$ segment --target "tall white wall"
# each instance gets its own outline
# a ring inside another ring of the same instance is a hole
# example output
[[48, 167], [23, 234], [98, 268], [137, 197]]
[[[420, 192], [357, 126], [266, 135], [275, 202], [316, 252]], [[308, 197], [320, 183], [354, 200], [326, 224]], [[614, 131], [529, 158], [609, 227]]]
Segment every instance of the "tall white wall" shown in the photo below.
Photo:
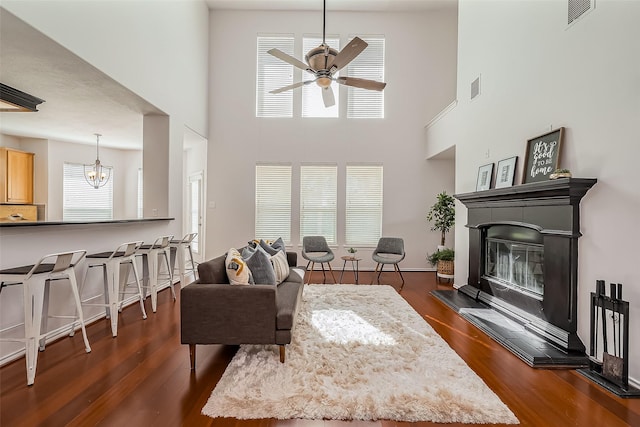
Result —
[[[459, 1], [458, 105], [442, 123], [447, 129], [441, 135], [455, 135], [457, 140], [433, 142], [441, 146], [456, 144], [456, 192], [474, 192], [478, 166], [516, 155], [520, 156], [516, 182], [520, 182], [526, 140], [563, 125], [566, 131], [561, 165], [572, 170], [574, 177], [594, 177], [599, 181], [586, 195], [581, 205], [581, 228], [583, 235], [579, 240], [578, 334], [589, 347], [589, 293], [594, 291], [596, 279], [624, 284], [624, 298], [631, 303], [630, 376], [640, 380], [640, 328], [636, 327], [640, 310], [640, 277], [637, 267], [640, 237], [638, 218], [640, 211], [640, 169], [636, 166], [640, 153], [640, 55], [640, 2], [617, 0], [597, 0], [595, 9], [567, 29], [567, 5], [565, 1]], [[466, 210], [460, 207], [456, 227], [456, 285], [465, 284], [468, 271], [468, 259], [463, 248], [468, 248], [468, 233], [465, 228]], [[481, 95], [473, 101], [469, 99], [470, 83], [481, 74]]]
[[[430, 164], [425, 160], [424, 125], [452, 100], [455, 90], [456, 8], [446, 12], [430, 13], [367, 13], [327, 12], [327, 34], [340, 34], [342, 47], [350, 35], [384, 34], [386, 39], [385, 94], [385, 119], [376, 120], [354, 120], [345, 118], [346, 87], [340, 89], [341, 117], [336, 119], [300, 118], [299, 91], [294, 92], [294, 118], [275, 119], [255, 117], [257, 37], [258, 33], [290, 33], [295, 35], [298, 59], [303, 56], [301, 47], [302, 35], [322, 32], [322, 12], [211, 11], [211, 40], [210, 141], [208, 153], [208, 202], [216, 204], [207, 211], [207, 253], [209, 257], [222, 253], [232, 246], [242, 245], [254, 237], [255, 162], [289, 162], [293, 163], [292, 208], [292, 249], [299, 249], [299, 168], [302, 163], [325, 162], [338, 164], [338, 255], [344, 255], [344, 230], [345, 164], [352, 162], [382, 163], [384, 167], [384, 196], [383, 235], [404, 237], [407, 257], [403, 263], [404, 269], [423, 269], [429, 267], [424, 257], [438, 245], [438, 234], [430, 231], [425, 216], [437, 193], [453, 183], [453, 170], [436, 162]], [[369, 251], [361, 250], [361, 268], [373, 268]]]
[[[182, 176], [182, 135], [185, 124], [203, 136], [208, 134], [207, 102], [208, 78], [208, 8], [203, 1], [168, 0], [159, 2], [142, 0], [123, 1], [99, 0], [84, 2], [64, 0], [42, 1], [30, 1], [2, 0], [3, 7], [114, 79], [170, 116], [169, 147], [162, 146], [163, 160], [168, 159], [164, 174]], [[162, 188], [147, 187], [146, 192], [161, 192], [167, 196], [152, 199], [159, 202], [159, 213], [175, 217], [175, 232], [179, 235], [182, 213], [182, 187], [179, 179], [162, 179]]]
[[[92, 252], [114, 249], [120, 243], [138, 239], [149, 242], [161, 235], [180, 234], [182, 219], [182, 155], [183, 127], [187, 126], [203, 136], [208, 134], [208, 53], [209, 33], [208, 8], [204, 2], [172, 0], [162, 1], [122, 1], [100, 0], [83, 2], [62, 0], [44, 1], [26, 1], [2, 0], [2, 7], [34, 27], [79, 56], [164, 112], [169, 116], [169, 146], [164, 148], [163, 160], [168, 158], [165, 174], [164, 202], [165, 208], [176, 220], [126, 224], [1, 228], [0, 267], [4, 268], [33, 263], [43, 254], [82, 248]], [[0, 313], [0, 328], [20, 322], [21, 313], [14, 309], [21, 306], [17, 295], [4, 297], [4, 291]], [[0, 356], [0, 361], [15, 350], [3, 347]], [[126, 206], [124, 216], [132, 206]]]

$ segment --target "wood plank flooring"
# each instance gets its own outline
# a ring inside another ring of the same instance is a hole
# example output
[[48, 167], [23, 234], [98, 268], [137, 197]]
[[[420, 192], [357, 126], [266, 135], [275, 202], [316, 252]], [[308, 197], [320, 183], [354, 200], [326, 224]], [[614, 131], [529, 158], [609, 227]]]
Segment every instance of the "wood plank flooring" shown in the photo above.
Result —
[[[236, 350], [233, 346], [197, 346], [197, 371], [190, 371], [187, 347], [180, 344], [179, 327], [179, 301], [173, 301], [168, 290], [160, 292], [157, 313], [153, 314], [147, 299], [148, 320], [142, 320], [138, 305], [133, 305], [124, 309], [120, 316], [118, 338], [112, 338], [108, 321], [103, 319], [92, 324], [87, 328], [92, 350], [91, 354], [85, 354], [81, 334], [52, 343], [39, 356], [35, 384], [29, 388], [26, 384], [25, 362], [23, 358], [0, 368], [0, 426], [240, 426], [244, 427], [281, 426], [385, 426], [408, 425], [391, 421], [353, 422], [322, 420], [252, 420], [214, 419], [201, 415], [200, 411]], [[536, 370], [529, 367], [429, 294], [430, 290], [450, 287], [436, 284], [434, 272], [405, 272], [406, 284], [401, 294], [509, 407], [519, 419], [522, 426], [640, 426], [640, 399], [622, 399], [612, 395], [572, 370]], [[382, 281], [400, 287], [395, 273], [386, 272], [382, 276]], [[361, 283], [369, 283], [372, 274], [364, 272], [360, 278]], [[432, 426], [434, 423], [413, 423], [420, 426]], [[321, 275], [314, 274], [314, 282], [321, 281]], [[345, 272], [345, 281], [352, 280], [352, 276]]]

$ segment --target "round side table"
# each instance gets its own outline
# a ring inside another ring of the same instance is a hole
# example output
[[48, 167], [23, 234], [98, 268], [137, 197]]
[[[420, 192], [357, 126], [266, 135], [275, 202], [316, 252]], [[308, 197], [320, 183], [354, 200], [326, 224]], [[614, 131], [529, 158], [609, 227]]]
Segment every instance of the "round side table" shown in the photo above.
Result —
[[359, 276], [359, 261], [362, 259], [351, 255], [350, 255], [340, 257], [343, 261], [343, 265], [341, 273], [339, 282], [342, 283], [343, 276], [347, 262], [351, 262], [352, 270], [354, 274], [355, 280], [355, 284], [358, 284]]

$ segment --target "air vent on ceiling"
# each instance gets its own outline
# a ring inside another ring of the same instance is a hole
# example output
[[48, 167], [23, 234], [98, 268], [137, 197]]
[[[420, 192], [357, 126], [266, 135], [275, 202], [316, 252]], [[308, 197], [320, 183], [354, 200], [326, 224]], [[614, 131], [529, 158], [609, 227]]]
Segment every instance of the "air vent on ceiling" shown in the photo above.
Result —
[[480, 93], [480, 76], [478, 76], [471, 84], [471, 99], [473, 99], [479, 95]]
[[595, 0], [568, 0], [568, 24], [572, 23], [576, 20], [595, 7]]

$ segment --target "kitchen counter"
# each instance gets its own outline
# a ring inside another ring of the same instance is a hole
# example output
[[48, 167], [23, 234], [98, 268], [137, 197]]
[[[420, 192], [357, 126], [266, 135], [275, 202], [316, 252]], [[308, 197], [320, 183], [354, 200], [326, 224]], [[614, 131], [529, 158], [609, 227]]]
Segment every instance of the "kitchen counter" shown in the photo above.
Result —
[[145, 222], [162, 221], [173, 220], [176, 218], [166, 217], [153, 218], [131, 219], [110, 220], [72, 221], [38, 221], [16, 220], [6, 220], [0, 221], [0, 227], [25, 227], [48, 226], [58, 226], [63, 225], [67, 226], [72, 225], [110, 224], [138, 223]]

